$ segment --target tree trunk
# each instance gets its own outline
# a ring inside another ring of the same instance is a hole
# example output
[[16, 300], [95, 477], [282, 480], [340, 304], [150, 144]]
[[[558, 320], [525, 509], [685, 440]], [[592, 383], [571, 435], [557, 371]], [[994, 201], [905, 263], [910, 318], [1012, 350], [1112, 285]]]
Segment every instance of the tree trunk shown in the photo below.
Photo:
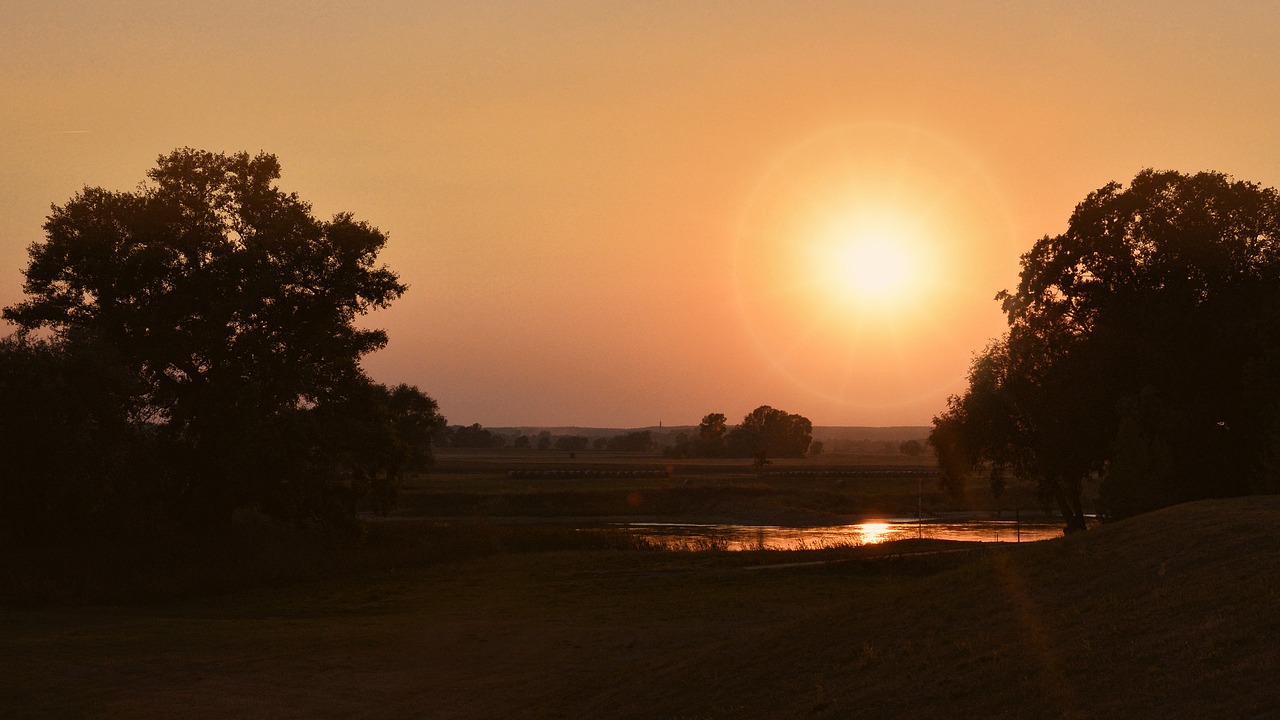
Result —
[[1068, 534], [1086, 529], [1085, 519], [1082, 508], [1079, 489], [1072, 493], [1068, 492], [1063, 483], [1055, 479], [1050, 481], [1053, 489], [1053, 493], [1063, 519], [1065, 523], [1064, 532]]

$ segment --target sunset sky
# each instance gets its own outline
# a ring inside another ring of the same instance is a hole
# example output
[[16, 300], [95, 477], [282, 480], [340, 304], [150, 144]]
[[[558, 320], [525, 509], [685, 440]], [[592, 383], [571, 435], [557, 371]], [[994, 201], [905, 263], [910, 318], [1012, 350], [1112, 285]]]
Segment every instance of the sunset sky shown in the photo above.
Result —
[[695, 424], [708, 411], [738, 418], [761, 403], [800, 413], [821, 425], [925, 425], [962, 386], [970, 357], [1004, 327], [994, 294], [1015, 282], [1018, 257], [1040, 236], [1062, 232], [1074, 204], [1110, 180], [1126, 182], [1140, 169], [1215, 170], [1271, 186], [1280, 185], [1280, 3], [1268, 2], [440, 2], [110, 2], [8, 0], [0, 40], [0, 305], [18, 301], [27, 252], [49, 211], [86, 185], [131, 190], [160, 155], [177, 147], [275, 153], [284, 167], [280, 186], [311, 202], [321, 217], [348, 210], [391, 235], [383, 259], [411, 288], [401, 301], [367, 320], [389, 331], [391, 344], [364, 363], [375, 380], [414, 383], [437, 399], [452, 424], [633, 426]]

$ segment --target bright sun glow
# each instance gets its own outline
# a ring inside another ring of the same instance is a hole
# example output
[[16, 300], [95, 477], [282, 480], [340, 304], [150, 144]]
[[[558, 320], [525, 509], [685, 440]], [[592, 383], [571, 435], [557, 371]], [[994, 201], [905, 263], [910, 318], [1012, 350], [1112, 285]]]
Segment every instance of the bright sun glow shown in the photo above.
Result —
[[762, 177], [745, 204], [734, 245], [735, 286], [744, 323], [761, 352], [786, 379], [839, 407], [879, 407], [936, 406], [957, 389], [971, 350], [1004, 328], [1003, 319], [991, 296], [1016, 276], [1016, 256], [1008, 244], [1012, 234], [1002, 199], [979, 166], [944, 141], [911, 129], [870, 125], [839, 128], [817, 135], [781, 156]]
[[921, 269], [910, 242], [902, 233], [881, 230], [836, 228], [817, 240], [812, 247], [813, 271], [823, 294], [846, 306], [873, 307], [883, 310], [898, 307], [910, 300], [914, 292], [921, 290]]
[[911, 271], [907, 257], [899, 245], [881, 238], [853, 239], [844, 249], [839, 258], [839, 270], [846, 277], [852, 292], [880, 298], [887, 298], [902, 292], [909, 282]]

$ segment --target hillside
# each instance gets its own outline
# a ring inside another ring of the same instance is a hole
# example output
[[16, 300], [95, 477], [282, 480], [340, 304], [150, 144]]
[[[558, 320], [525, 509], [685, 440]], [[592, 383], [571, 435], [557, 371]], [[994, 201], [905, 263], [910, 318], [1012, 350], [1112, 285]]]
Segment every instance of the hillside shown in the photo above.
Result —
[[[717, 673], [736, 689], [722, 688], [723, 697], [753, 697], [744, 716], [873, 717], [1145, 718], [1276, 717], [1280, 700], [1275, 681], [1280, 663], [1280, 497], [1257, 497], [1182, 505], [1075, 536], [1009, 552], [936, 576], [883, 589], [759, 636], [735, 651], [736, 662], [717, 657]], [[710, 658], [695, 656], [666, 679], [673, 682]]]

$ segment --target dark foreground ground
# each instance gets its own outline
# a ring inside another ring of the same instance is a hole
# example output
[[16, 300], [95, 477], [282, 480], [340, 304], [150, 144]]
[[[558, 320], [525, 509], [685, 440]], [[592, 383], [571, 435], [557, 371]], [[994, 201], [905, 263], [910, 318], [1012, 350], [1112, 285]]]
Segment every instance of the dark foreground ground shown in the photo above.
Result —
[[[268, 588], [229, 591], [210, 598], [0, 610], [0, 716], [8, 718], [211, 718], [244, 717], [398, 718], [597, 717], [644, 718], [905, 718], [1012, 717], [1280, 718], [1280, 498], [1265, 497], [1180, 506], [1078, 535], [1028, 546], [882, 560], [862, 559], [865, 553], [933, 551], [938, 545], [789, 553], [668, 553], [635, 549], [555, 549], [556, 543], [522, 544], [518, 535], [498, 536], [488, 552]], [[798, 567], [760, 567], [817, 560], [845, 561]]]

